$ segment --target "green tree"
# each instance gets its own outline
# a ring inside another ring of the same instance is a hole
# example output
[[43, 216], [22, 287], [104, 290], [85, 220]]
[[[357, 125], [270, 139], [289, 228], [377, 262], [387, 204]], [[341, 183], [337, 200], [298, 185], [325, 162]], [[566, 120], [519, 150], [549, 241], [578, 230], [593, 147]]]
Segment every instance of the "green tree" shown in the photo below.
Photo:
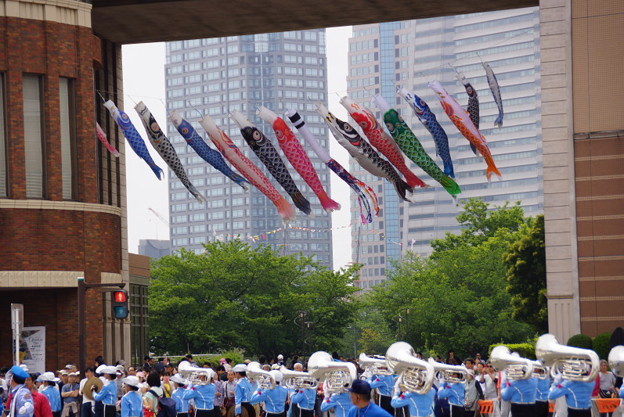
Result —
[[326, 348], [339, 344], [345, 328], [352, 318], [356, 308], [353, 304], [352, 295], [355, 289], [352, 285], [354, 271], [350, 269], [334, 272], [318, 266], [307, 257], [281, 256], [267, 246], [251, 247], [239, 240], [228, 242], [217, 242], [206, 244], [204, 253], [198, 254], [184, 250], [174, 255], [164, 257], [154, 263], [152, 271], [153, 280], [150, 289], [150, 337], [154, 350], [172, 353], [195, 352], [214, 352], [225, 349], [241, 348], [250, 354], [262, 354], [273, 355], [300, 352], [308, 345], [317, 345]]
[[457, 236], [449, 235], [435, 242], [434, 251], [431, 257], [424, 259], [408, 252], [394, 267], [385, 285], [376, 287], [364, 300], [368, 308], [377, 310], [383, 318], [383, 326], [395, 334], [395, 339], [407, 341], [417, 350], [438, 352], [443, 355], [450, 347], [460, 354], [472, 354], [494, 343], [526, 341], [535, 330], [530, 326], [513, 319], [510, 305], [511, 297], [505, 290], [507, 283], [505, 279], [507, 270], [502, 259], [505, 252], [516, 238], [517, 232], [526, 222], [521, 208], [517, 206], [505, 206], [488, 211], [486, 203], [476, 200], [469, 200], [464, 206], [464, 212], [457, 217], [465, 229]]
[[457, 235], [447, 232], [443, 239], [434, 239], [431, 243], [433, 250], [432, 256], [435, 257], [438, 253], [464, 245], [476, 246], [482, 243], [501, 229], [506, 229], [510, 231], [517, 231], [525, 222], [523, 209], [520, 207], [519, 202], [510, 207], [507, 201], [503, 206], [489, 209], [487, 204], [479, 199], [470, 198], [462, 203], [463, 211], [456, 218], [462, 228], [462, 232]]
[[539, 333], [545, 333], [548, 329], [548, 322], [546, 288], [546, 276], [544, 230], [544, 216], [540, 215], [530, 220], [518, 233], [518, 237], [502, 257], [507, 268], [506, 278], [508, 283], [506, 290], [512, 296], [511, 303], [513, 309], [513, 318], [534, 326]]

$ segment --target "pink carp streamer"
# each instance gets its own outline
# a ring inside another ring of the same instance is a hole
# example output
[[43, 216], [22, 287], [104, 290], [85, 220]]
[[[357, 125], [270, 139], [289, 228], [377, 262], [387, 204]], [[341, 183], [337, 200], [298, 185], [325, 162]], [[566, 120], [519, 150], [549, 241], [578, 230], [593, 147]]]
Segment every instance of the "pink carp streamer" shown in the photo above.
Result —
[[333, 172], [353, 189], [357, 193], [361, 222], [364, 224], [372, 223], [373, 219], [370, 205], [367, 194], [373, 203], [375, 214], [379, 214], [378, 198], [372, 188], [352, 175], [341, 165], [331, 157], [327, 151], [323, 148], [298, 112], [289, 109], [285, 114], [293, 124], [304, 139], [316, 153], [319, 159], [327, 165]]
[[114, 148], [109, 142], [105, 133], [99, 124], [99, 123], [96, 122], [96, 135], [98, 139], [102, 144], [110, 153], [116, 157], [119, 157], [120, 155], [119, 151]]
[[336, 202], [329, 197], [324, 189], [312, 164], [302, 146], [294, 134], [287, 125], [285, 121], [270, 110], [265, 107], [260, 107], [257, 112], [257, 115], [272, 126], [278, 141], [280, 147], [291, 164], [318, 197], [323, 208], [328, 212], [340, 209], [340, 204]]
[[296, 217], [294, 208], [283, 196], [282, 197], [268, 179], [240, 150], [226, 133], [218, 127], [209, 116], [204, 116], [199, 122], [217, 148], [223, 155], [242, 175], [268, 198], [271, 200], [276, 207], [279, 214], [285, 222], [293, 221]]
[[364, 133], [372, 145], [388, 159], [403, 175], [407, 183], [411, 187], [427, 187], [427, 185], [410, 170], [405, 163], [404, 157], [395, 141], [386, 133], [376, 119], [371, 111], [364, 107], [357, 104], [345, 96], [339, 101], [355, 121], [362, 129]]

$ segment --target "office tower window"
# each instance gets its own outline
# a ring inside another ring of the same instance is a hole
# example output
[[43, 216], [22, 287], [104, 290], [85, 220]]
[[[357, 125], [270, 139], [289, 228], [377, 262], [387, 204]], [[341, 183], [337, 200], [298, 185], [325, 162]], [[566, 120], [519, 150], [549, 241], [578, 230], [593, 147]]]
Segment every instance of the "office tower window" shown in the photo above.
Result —
[[61, 77], [59, 81], [60, 131], [61, 151], [62, 177], [62, 187], [63, 199], [70, 200], [75, 197], [77, 183], [75, 173], [76, 160], [75, 156], [76, 152], [75, 135], [75, 105], [74, 84], [72, 79]]
[[29, 198], [44, 198], [45, 194], [45, 179], [44, 154], [45, 150], [44, 143], [42, 96], [43, 81], [42, 76], [33, 74], [24, 74], [23, 79], [24, 125], [25, 160], [26, 180], [26, 196]]

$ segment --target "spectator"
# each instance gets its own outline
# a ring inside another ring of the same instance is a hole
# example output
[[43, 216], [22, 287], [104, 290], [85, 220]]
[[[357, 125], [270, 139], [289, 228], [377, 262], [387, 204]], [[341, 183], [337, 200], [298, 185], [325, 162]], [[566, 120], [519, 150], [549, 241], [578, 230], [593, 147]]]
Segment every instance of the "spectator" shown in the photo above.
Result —
[[68, 383], [63, 386], [61, 393], [63, 406], [62, 408], [61, 417], [77, 417], [80, 411], [79, 404], [79, 394], [80, 384], [78, 383], [79, 373], [75, 372], [71, 372], [68, 376]]
[[80, 382], [79, 387], [79, 392], [82, 396], [82, 402], [80, 416], [83, 417], [93, 417], [93, 409], [95, 402], [92, 398], [88, 398], [83, 390], [83, 388], [87, 380], [92, 379], [95, 375], [93, 367], [89, 367], [84, 370], [85, 379], [84, 377]]

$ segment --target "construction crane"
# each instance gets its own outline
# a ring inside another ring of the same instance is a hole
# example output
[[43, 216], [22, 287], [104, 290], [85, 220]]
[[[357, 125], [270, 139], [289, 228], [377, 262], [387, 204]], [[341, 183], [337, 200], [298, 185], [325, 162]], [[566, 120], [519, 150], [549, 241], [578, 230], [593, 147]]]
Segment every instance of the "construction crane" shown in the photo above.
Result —
[[147, 209], [151, 212], [168, 227], [169, 227], [169, 221], [159, 213], [151, 207]]

